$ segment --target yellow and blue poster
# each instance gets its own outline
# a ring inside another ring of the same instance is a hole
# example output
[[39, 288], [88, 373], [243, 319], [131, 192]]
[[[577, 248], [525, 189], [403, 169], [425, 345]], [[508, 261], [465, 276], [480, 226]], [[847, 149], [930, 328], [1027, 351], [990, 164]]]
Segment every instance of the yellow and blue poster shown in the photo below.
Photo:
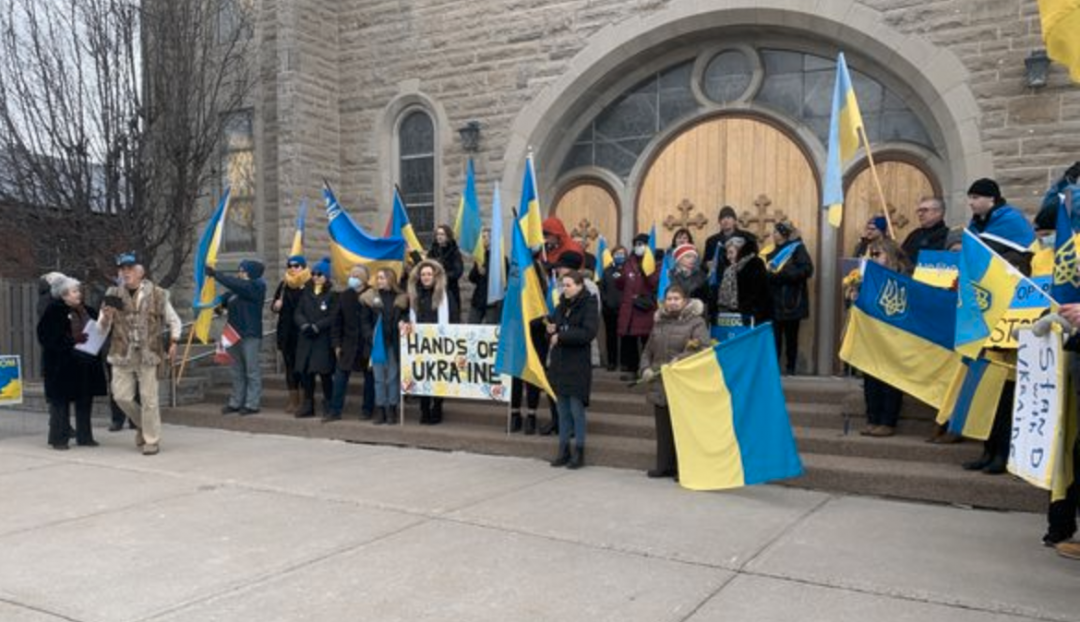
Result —
[[21, 365], [21, 358], [17, 355], [0, 355], [0, 406], [9, 406], [22, 404], [23, 400]]

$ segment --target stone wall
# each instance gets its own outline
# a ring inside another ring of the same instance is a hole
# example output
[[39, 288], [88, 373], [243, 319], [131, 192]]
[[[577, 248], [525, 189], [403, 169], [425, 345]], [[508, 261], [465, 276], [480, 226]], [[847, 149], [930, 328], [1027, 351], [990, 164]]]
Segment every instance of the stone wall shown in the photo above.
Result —
[[[343, 204], [366, 225], [380, 230], [388, 212], [393, 165], [389, 112], [402, 96], [413, 94], [436, 103], [440, 135], [437, 220], [452, 221], [463, 181], [465, 160], [455, 129], [474, 119], [483, 125], [480, 151], [475, 156], [482, 207], [488, 210], [492, 183], [520, 170], [519, 157], [506, 155], [516, 120], [555, 82], [589, 70], [580, 55], [592, 42], [625, 26], [640, 29], [658, 14], [679, 4], [717, 11], [740, 2], [684, 0], [567, 0], [562, 2], [405, 0], [266, 0], [260, 18], [263, 83], [258, 107], [261, 113], [262, 203], [268, 229], [265, 238], [268, 258], [288, 247], [296, 205], [301, 195], [313, 199], [312, 245], [319, 246], [325, 228], [318, 191], [323, 176], [336, 185]], [[1024, 58], [1041, 44], [1036, 2], [1025, 0], [759, 0], [763, 23], [799, 29], [801, 16], [783, 11], [806, 12], [808, 4], [836, 15], [849, 12], [879, 23], [869, 39], [888, 31], [926, 40], [943, 51], [925, 62], [940, 65], [959, 90], [971, 90], [977, 107], [976, 121], [962, 131], [975, 132], [985, 152], [950, 154], [968, 160], [971, 176], [995, 175], [1008, 198], [1033, 211], [1049, 182], [1080, 155], [1080, 89], [1070, 84], [1062, 66], [1052, 67], [1049, 87], [1032, 91], [1024, 82]], [[928, 100], [950, 98], [955, 92], [927, 93]], [[504, 205], [515, 205], [518, 199], [504, 188]], [[550, 201], [551, 187], [540, 191]]]

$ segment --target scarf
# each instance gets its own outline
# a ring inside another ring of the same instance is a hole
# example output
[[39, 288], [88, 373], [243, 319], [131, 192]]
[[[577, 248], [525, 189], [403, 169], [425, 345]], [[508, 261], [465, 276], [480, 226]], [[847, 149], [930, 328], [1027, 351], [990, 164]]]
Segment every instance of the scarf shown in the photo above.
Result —
[[302, 289], [311, 278], [311, 273], [309, 268], [305, 267], [294, 273], [286, 272], [283, 279], [287, 287], [291, 289]]
[[80, 304], [79, 306], [69, 308], [69, 312], [68, 316], [70, 323], [71, 336], [76, 339], [83, 334], [86, 325], [90, 319], [89, 315], [84, 306]]
[[770, 273], [776, 274], [781, 271], [797, 249], [801, 245], [801, 241], [792, 241], [778, 251], [772, 260], [767, 263], [767, 267]]
[[738, 299], [737, 274], [753, 257], [753, 255], [747, 255], [728, 267], [724, 270], [718, 293], [717, 301], [720, 308], [726, 311], [738, 311]]
[[[437, 309], [437, 325], [449, 325], [449, 316], [448, 295], [444, 293]], [[410, 306], [409, 313], [410, 319], [410, 323], [417, 324], [417, 318], [415, 310], [412, 306]]]

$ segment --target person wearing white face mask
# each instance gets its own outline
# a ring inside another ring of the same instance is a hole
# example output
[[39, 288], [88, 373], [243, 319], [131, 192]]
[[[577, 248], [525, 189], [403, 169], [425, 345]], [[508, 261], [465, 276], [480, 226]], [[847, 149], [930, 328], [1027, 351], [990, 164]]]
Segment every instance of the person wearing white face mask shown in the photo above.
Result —
[[623, 297], [619, 311], [617, 329], [620, 339], [621, 358], [624, 368], [632, 372], [637, 370], [641, 350], [652, 329], [656, 307], [656, 291], [658, 284], [660, 269], [654, 270], [651, 275], [646, 276], [642, 269], [642, 263], [646, 253], [651, 252], [648, 245], [649, 235], [642, 233], [633, 238], [633, 254], [628, 257], [621, 275], [615, 282]]
[[[325, 422], [341, 420], [348, 383], [352, 372], [367, 372], [370, 353], [362, 335], [361, 324], [361, 305], [360, 298], [367, 289], [370, 276], [368, 269], [362, 265], [356, 265], [350, 270], [347, 282], [347, 288], [340, 293], [338, 299], [338, 312], [332, 329], [331, 340], [335, 353], [336, 365], [329, 411], [324, 418]], [[360, 420], [368, 420], [372, 419], [374, 408], [374, 392], [373, 381], [369, 382], [365, 375], [364, 396]]]

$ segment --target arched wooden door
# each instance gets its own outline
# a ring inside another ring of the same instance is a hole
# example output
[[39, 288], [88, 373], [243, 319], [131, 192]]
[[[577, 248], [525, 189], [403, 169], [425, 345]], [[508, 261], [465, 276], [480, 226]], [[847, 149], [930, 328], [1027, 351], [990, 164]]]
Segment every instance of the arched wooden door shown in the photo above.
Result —
[[583, 180], [574, 183], [561, 193], [555, 203], [552, 214], [562, 220], [567, 230], [572, 235], [584, 234], [590, 241], [589, 251], [595, 253], [597, 236], [604, 235], [610, 248], [618, 244], [618, 204], [614, 194], [607, 185], [595, 180]]
[[[804, 244], [817, 265], [819, 254], [820, 193], [817, 175], [805, 152], [788, 133], [766, 121], [745, 117], [717, 117], [694, 125], [671, 140], [650, 165], [644, 176], [637, 202], [636, 231], [643, 232], [656, 224], [659, 242], [667, 247], [674, 231], [685, 224], [689, 226], [699, 247], [703, 247], [705, 239], [719, 229], [717, 214], [721, 206], [732, 205], [740, 216], [740, 226], [757, 233], [764, 243], [776, 221], [790, 221], [802, 232]], [[800, 333], [799, 371], [813, 373], [815, 360], [817, 291], [816, 278], [810, 282], [812, 318], [804, 324]]]
[[[915, 211], [921, 198], [940, 195], [940, 185], [921, 168], [907, 161], [887, 160], [875, 162], [897, 241], [902, 242], [911, 231], [918, 227]], [[845, 199], [842, 243], [839, 249], [841, 256], [850, 257], [858, 243], [867, 222], [871, 217], [885, 213], [868, 163], [864, 162], [854, 170], [855, 174], [850, 177], [845, 193]]]

